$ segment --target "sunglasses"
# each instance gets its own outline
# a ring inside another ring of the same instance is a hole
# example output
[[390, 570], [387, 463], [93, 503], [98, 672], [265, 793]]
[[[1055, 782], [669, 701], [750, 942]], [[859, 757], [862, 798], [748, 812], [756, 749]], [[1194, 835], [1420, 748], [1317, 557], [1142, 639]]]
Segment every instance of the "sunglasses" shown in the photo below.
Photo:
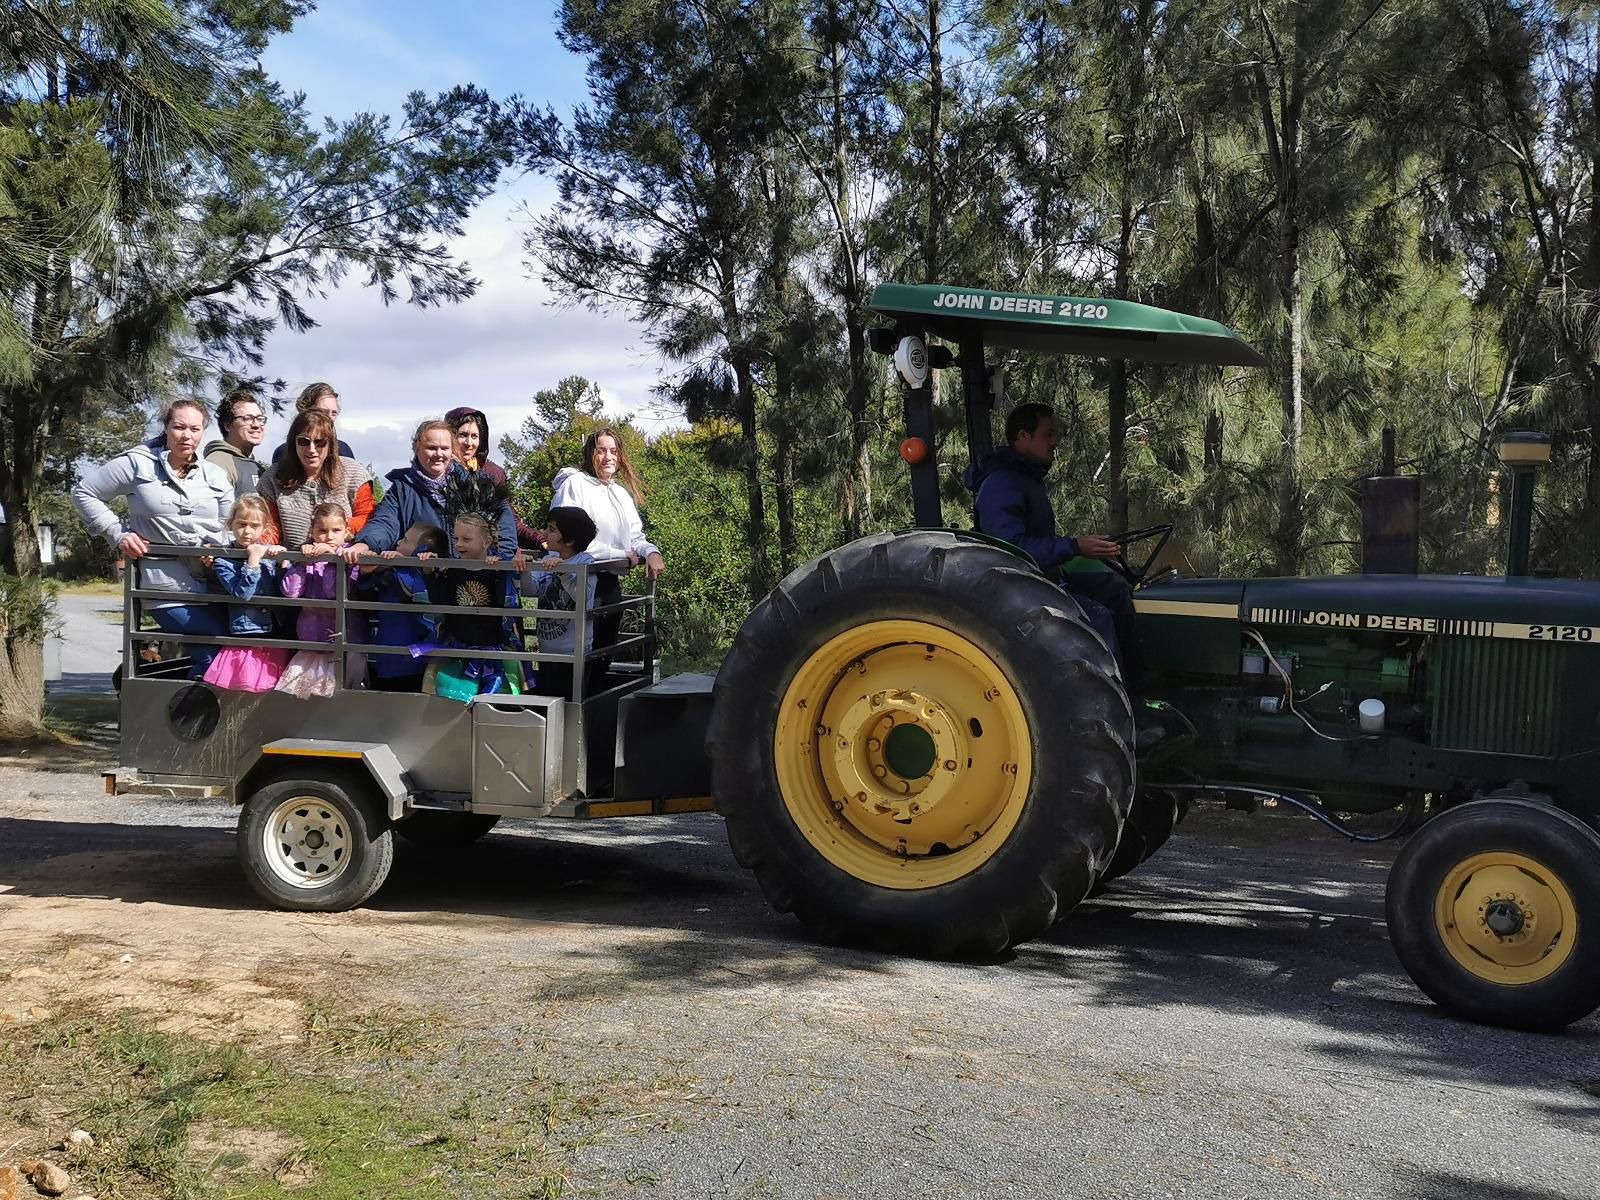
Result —
[[297, 436], [295, 440], [296, 445], [301, 448], [315, 448], [321, 450], [325, 450], [329, 444], [326, 439], [315, 439], [305, 436]]

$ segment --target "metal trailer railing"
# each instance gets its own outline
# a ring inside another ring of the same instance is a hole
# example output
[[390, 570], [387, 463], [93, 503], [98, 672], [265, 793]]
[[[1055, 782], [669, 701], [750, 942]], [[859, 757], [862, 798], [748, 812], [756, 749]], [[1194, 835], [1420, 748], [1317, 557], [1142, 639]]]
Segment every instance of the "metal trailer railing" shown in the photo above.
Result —
[[[466, 567], [475, 571], [517, 572], [512, 562], [442, 558], [386, 558], [372, 554], [347, 561], [342, 555], [287, 553], [271, 556], [274, 561], [294, 563], [337, 562], [335, 598], [327, 599], [262, 595], [244, 601], [224, 592], [179, 592], [137, 586], [139, 560], [132, 561], [124, 575], [123, 628], [123, 679], [140, 674], [135, 645], [145, 642], [307, 650], [334, 653], [337, 662], [336, 687], [344, 691], [348, 655], [392, 654], [413, 657], [409, 649], [347, 639], [349, 614], [395, 612], [410, 615], [470, 615], [574, 622], [574, 651], [566, 654], [492, 648], [430, 648], [425, 660], [490, 658], [534, 663], [547, 662], [571, 665], [572, 685], [568, 699], [577, 704], [631, 684], [625, 680], [586, 697], [586, 677], [591, 663], [615, 660], [620, 652], [639, 648], [642, 676], [653, 677], [656, 655], [654, 580], [641, 595], [625, 595], [615, 603], [590, 607], [588, 582], [602, 572], [619, 573], [630, 568], [625, 560], [574, 564], [558, 563], [548, 568], [533, 563], [534, 569], [578, 576], [576, 606], [572, 611], [536, 608], [473, 607], [351, 599], [348, 566], [417, 567], [426, 572]], [[187, 634], [140, 629], [146, 601], [204, 605], [332, 609], [336, 629], [328, 642], [316, 642], [290, 638]], [[636, 610], [642, 613], [642, 630], [603, 647], [584, 650], [589, 625], [597, 618], [614, 612], [625, 615]], [[247, 558], [247, 550], [230, 547], [193, 547], [152, 544], [148, 559]]]

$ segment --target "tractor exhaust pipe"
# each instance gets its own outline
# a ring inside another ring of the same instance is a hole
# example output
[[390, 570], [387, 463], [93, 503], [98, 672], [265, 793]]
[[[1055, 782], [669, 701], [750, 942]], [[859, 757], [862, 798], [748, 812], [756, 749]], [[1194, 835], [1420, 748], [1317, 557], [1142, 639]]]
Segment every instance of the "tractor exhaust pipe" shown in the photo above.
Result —
[[1416, 574], [1418, 570], [1420, 479], [1396, 474], [1394, 428], [1384, 428], [1382, 444], [1382, 463], [1379, 474], [1361, 479], [1362, 544], [1362, 573], [1367, 574]]
[[1506, 568], [1508, 578], [1528, 575], [1533, 511], [1534, 479], [1537, 469], [1549, 463], [1551, 455], [1550, 437], [1546, 434], [1526, 431], [1517, 431], [1504, 434], [1499, 445], [1499, 459], [1512, 476], [1508, 519], [1509, 533]]

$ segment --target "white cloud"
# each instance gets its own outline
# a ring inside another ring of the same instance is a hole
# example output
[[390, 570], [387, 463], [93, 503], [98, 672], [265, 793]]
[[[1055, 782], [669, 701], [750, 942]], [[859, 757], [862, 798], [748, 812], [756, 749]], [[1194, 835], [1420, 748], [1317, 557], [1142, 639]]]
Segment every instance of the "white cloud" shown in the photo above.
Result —
[[[547, 185], [537, 183], [500, 194], [471, 218], [453, 249], [470, 263], [483, 285], [476, 296], [460, 304], [426, 309], [397, 304], [385, 308], [376, 293], [351, 279], [324, 300], [307, 302], [319, 327], [303, 334], [279, 330], [268, 342], [264, 372], [287, 380], [291, 396], [310, 381], [327, 380], [341, 393], [340, 433], [358, 455], [380, 473], [410, 461], [409, 437], [417, 422], [462, 404], [484, 410], [495, 437], [516, 430], [530, 411], [532, 394], [570, 375], [581, 375], [599, 384], [609, 413], [631, 415], [649, 430], [679, 423], [655, 411], [650, 392], [661, 366], [639, 329], [623, 315], [551, 307], [549, 291], [523, 267], [520, 240], [526, 222], [514, 213], [524, 199], [536, 210], [550, 199]], [[268, 443], [280, 442], [287, 431], [287, 416], [269, 422]]]

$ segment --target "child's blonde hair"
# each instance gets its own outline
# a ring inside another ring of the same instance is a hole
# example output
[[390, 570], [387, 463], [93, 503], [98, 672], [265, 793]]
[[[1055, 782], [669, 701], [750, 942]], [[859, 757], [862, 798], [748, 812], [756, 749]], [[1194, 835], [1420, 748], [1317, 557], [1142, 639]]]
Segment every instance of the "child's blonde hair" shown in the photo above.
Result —
[[266, 526], [272, 525], [270, 506], [262, 496], [253, 493], [238, 497], [230, 510], [226, 524], [230, 530], [242, 514], [247, 512], [256, 514]]

